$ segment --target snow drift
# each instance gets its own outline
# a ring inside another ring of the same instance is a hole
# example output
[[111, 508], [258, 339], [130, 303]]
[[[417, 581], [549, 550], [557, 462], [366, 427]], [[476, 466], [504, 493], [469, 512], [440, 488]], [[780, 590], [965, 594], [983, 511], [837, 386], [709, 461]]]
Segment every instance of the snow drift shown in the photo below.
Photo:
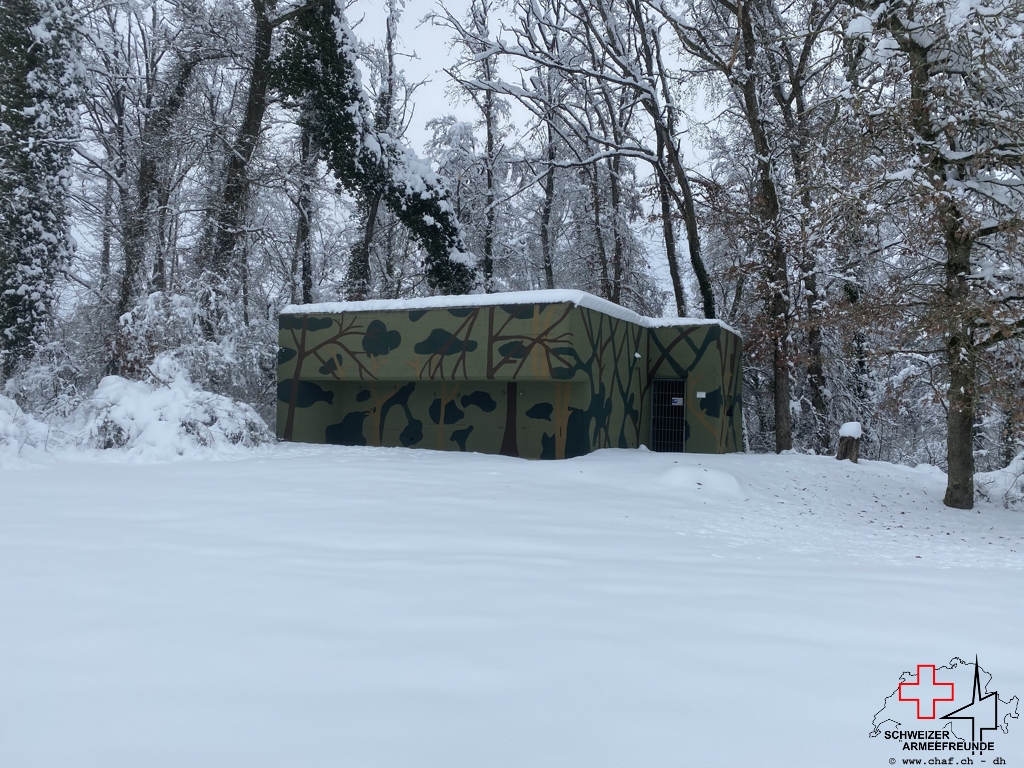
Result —
[[[682, 766], [786, 768], [887, 768], [894, 741], [868, 737], [905, 669], [979, 652], [1005, 700], [1023, 692], [1024, 516], [984, 502], [971, 512], [943, 507], [943, 475], [865, 459], [859, 464], [800, 454], [706, 455], [608, 449], [566, 461], [525, 461], [503, 456], [403, 449], [282, 444], [226, 462], [57, 461], [34, 472], [0, 471], [0, 766], [19, 768], [195, 768], [357, 766], [361, 768], [678, 768]], [[1023, 721], [1004, 734], [987, 731], [1008, 757], [1021, 754]]]
[[975, 475], [977, 494], [987, 500], [1005, 507], [1024, 506], [1024, 453], [1020, 453], [1006, 468]]
[[12, 458], [25, 455], [26, 451], [32, 452], [45, 446], [48, 432], [47, 425], [26, 414], [15, 401], [0, 394], [0, 466]]

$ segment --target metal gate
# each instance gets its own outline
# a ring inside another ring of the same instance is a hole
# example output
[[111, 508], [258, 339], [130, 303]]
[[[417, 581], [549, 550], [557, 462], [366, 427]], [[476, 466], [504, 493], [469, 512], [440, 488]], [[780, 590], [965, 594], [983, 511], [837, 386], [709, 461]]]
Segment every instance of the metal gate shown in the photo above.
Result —
[[654, 379], [652, 394], [651, 449], [657, 452], [685, 452], [685, 380], [671, 379]]

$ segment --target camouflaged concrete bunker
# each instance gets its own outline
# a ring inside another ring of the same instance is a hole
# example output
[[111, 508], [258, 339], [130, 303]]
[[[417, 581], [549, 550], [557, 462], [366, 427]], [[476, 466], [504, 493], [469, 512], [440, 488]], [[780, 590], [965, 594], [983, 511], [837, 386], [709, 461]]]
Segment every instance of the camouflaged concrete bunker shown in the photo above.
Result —
[[683, 319], [653, 320], [577, 290], [535, 292], [294, 306], [280, 315], [277, 433], [282, 440], [360, 446], [399, 446], [492, 453], [529, 458], [572, 458], [606, 447], [721, 453], [742, 449], [741, 378], [741, 337], [719, 322]]

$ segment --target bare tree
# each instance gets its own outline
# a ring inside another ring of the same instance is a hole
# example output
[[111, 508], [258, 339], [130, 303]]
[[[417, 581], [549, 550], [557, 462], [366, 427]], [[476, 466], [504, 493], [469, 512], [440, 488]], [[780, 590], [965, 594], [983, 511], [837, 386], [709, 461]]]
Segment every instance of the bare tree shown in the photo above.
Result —
[[[880, 185], [895, 191], [894, 200], [914, 213], [920, 238], [906, 250], [914, 256], [923, 278], [915, 292], [916, 330], [941, 341], [938, 353], [948, 376], [945, 389], [947, 486], [945, 505], [970, 509], [974, 502], [974, 434], [982, 371], [987, 356], [1024, 334], [1024, 283], [1017, 235], [1024, 226], [1024, 154], [1024, 102], [1015, 83], [1020, 71], [1024, 46], [1013, 20], [1020, 7], [1004, 2], [986, 10], [972, 8], [951, 16], [939, 2], [924, 2], [910, 6], [869, 6], [850, 23], [850, 36], [861, 41], [850, 69], [862, 100], [873, 105], [861, 115], [888, 151], [874, 156]], [[890, 55], [881, 57], [865, 42], [882, 38]]]
[[[516, 44], [478, 37], [478, 46], [492, 56], [503, 55], [529, 66], [557, 72], [578, 85], [580, 93], [591, 94], [603, 88], [606, 95], [614, 91], [635, 118], [634, 108], [645, 114], [646, 126], [631, 121], [618, 132], [612, 123], [588, 114], [581, 100], [552, 103], [540, 88], [501, 80], [477, 81], [475, 86], [511, 96], [539, 117], [557, 113], [558, 121], [548, 120], [567, 145], [592, 146], [593, 154], [560, 160], [556, 166], [568, 168], [607, 162], [613, 157], [631, 157], [648, 163], [666, 178], [673, 203], [686, 226], [690, 259], [700, 291], [705, 317], [715, 317], [714, 291], [703, 263], [691, 184], [682, 160], [677, 110], [658, 39], [649, 13], [635, 0], [620, 5], [607, 0], [584, 3], [573, 0], [548, 0], [544, 3], [517, 2], [517, 27], [508, 31], [515, 35]], [[473, 37], [473, 33], [449, 13], [444, 20], [463, 36]], [[647, 145], [643, 137], [653, 132], [662, 151]], [[683, 293], [676, 271], [676, 296]], [[552, 49], [551, 40], [560, 39], [560, 47]]]

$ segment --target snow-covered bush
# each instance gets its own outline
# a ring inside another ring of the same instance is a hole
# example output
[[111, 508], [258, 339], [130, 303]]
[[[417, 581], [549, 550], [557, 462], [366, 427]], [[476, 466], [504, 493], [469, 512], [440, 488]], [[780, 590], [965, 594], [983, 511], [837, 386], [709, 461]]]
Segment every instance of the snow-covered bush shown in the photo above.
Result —
[[996, 504], [1002, 504], [1005, 508], [1016, 507], [1024, 508], [1024, 453], [1021, 453], [1005, 468], [989, 472], [975, 474], [976, 488], [980, 496]]
[[[277, 320], [251, 323], [242, 318], [239, 307], [222, 302], [215, 308], [230, 331], [217, 334], [215, 338], [207, 338], [203, 327], [213, 323], [211, 309], [195, 298], [182, 294], [154, 292], [139, 301], [133, 309], [120, 318], [123, 372], [127, 378], [145, 378], [154, 365], [153, 360], [170, 351], [191, 382], [203, 389], [254, 405], [265, 419], [270, 416], [267, 394], [271, 387], [276, 369], [277, 335]], [[208, 303], [217, 302], [217, 296], [211, 296]]]
[[272, 436], [266, 424], [250, 406], [203, 390], [192, 383], [183, 367], [168, 355], [160, 355], [151, 366], [146, 381], [131, 381], [118, 376], [108, 376], [102, 379], [96, 391], [79, 410], [81, 440], [86, 446], [99, 449], [124, 449], [128, 454], [152, 458], [173, 457], [206, 448], [222, 449], [234, 446], [250, 448], [271, 441]]
[[34, 450], [45, 446], [48, 430], [47, 426], [23, 411], [15, 401], [0, 394], [0, 466], [7, 460], [25, 453], [25, 449]]

